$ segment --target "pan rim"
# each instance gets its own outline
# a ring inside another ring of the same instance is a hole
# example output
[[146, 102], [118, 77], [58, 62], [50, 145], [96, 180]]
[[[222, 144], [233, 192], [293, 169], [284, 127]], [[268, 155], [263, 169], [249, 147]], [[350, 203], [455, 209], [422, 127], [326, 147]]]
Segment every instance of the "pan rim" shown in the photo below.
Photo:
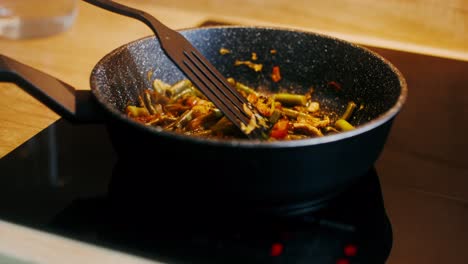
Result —
[[109, 52], [96, 63], [91, 72], [90, 79], [91, 92], [108, 113], [119, 120], [138, 129], [155, 134], [159, 136], [175, 139], [189, 143], [228, 147], [256, 148], [291, 148], [325, 144], [340, 141], [360, 135], [375, 129], [392, 120], [400, 111], [407, 99], [408, 89], [406, 79], [397, 67], [381, 55], [363, 46], [345, 40], [321, 33], [291, 28], [267, 26], [255, 26], [224, 25], [220, 26], [194, 27], [176, 30], [180, 33], [186, 32], [203, 30], [224, 29], [241, 29], [264, 30], [275, 30], [293, 32], [310, 35], [335, 41], [363, 51], [376, 58], [389, 67], [390, 71], [393, 72], [398, 79], [400, 88], [400, 94], [397, 100], [393, 106], [379, 116], [352, 130], [331, 135], [297, 140], [283, 141], [265, 141], [246, 139], [218, 139], [198, 137], [185, 135], [178, 133], [164, 130], [158, 127], [147, 126], [129, 118], [123, 113], [107, 103], [102, 97], [98, 91], [97, 85], [96, 74], [100, 67], [117, 54], [131, 46], [156, 38], [154, 35], [143, 37], [132, 41], [122, 45]]

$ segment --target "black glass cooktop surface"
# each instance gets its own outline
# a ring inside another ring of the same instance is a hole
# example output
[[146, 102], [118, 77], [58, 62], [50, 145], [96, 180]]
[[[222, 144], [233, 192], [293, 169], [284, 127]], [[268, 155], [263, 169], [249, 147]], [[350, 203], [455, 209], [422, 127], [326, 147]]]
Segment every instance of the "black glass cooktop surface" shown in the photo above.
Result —
[[130, 178], [123, 162], [119, 160], [113, 150], [104, 125], [75, 125], [61, 119], [0, 160], [0, 218], [5, 220], [121, 251], [139, 255], [166, 263], [331, 263], [335, 264], [360, 263], [384, 263], [389, 256], [392, 244], [392, 232], [390, 223], [386, 215], [377, 173], [373, 168], [355, 184], [321, 208], [308, 213], [284, 217], [264, 218], [253, 215], [238, 217], [232, 215], [221, 217], [216, 210], [210, 213], [197, 211], [196, 205], [192, 210], [181, 210], [170, 207], [170, 199], [142, 200], [144, 196], [126, 191], [125, 182], [118, 180], [124, 172]]

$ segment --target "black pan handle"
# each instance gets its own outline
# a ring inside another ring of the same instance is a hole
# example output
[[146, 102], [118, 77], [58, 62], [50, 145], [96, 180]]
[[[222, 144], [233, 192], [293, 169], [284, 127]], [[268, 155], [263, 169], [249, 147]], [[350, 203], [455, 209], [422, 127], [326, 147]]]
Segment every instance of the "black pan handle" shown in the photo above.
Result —
[[104, 121], [104, 114], [97, 101], [89, 90], [75, 90], [72, 86], [45, 73], [0, 54], [0, 81], [11, 82], [16, 84], [28, 93], [43, 103], [58, 114], [70, 121], [82, 123], [95, 123]]

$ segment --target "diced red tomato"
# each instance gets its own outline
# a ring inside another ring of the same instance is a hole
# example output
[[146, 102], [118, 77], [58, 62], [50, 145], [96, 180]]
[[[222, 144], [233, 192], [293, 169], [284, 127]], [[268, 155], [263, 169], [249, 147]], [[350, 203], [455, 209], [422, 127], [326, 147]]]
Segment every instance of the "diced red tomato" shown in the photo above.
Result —
[[277, 139], [282, 139], [286, 137], [288, 135], [289, 121], [285, 119], [281, 120], [279, 120], [273, 127], [270, 134], [271, 137]]

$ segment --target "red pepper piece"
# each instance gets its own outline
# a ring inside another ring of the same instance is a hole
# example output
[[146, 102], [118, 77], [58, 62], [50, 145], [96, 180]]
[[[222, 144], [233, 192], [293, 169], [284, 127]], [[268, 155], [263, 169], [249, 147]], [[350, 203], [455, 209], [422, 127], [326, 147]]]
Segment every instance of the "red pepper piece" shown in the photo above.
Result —
[[280, 69], [279, 66], [274, 66], [272, 70], [272, 72], [271, 77], [274, 82], [279, 82], [281, 79]]
[[283, 120], [279, 120], [273, 127], [270, 134], [271, 137], [277, 139], [282, 139], [284, 138], [288, 135], [289, 121], [284, 119]]

